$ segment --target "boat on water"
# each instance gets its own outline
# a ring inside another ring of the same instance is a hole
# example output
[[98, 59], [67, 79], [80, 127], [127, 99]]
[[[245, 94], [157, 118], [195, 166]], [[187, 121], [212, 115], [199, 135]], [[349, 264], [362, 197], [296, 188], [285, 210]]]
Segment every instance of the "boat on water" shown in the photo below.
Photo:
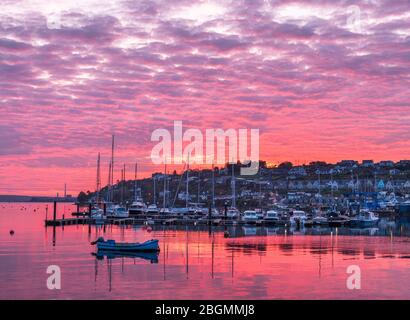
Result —
[[148, 240], [142, 243], [120, 243], [113, 240], [105, 240], [101, 237], [95, 241], [90, 244], [97, 245], [98, 250], [114, 251], [125, 252], [156, 252], [160, 251], [158, 243], [159, 241], [155, 239]]
[[106, 208], [106, 213], [107, 217], [109, 217], [113, 215], [114, 208], [117, 206], [113, 203], [111, 202], [105, 202]]
[[338, 227], [347, 225], [350, 221], [350, 218], [347, 216], [340, 214], [340, 212], [332, 210], [333, 211], [328, 212], [327, 214], [327, 218], [328, 226], [331, 227]]
[[102, 215], [104, 213], [103, 209], [100, 208], [96, 206], [95, 206], [91, 208], [91, 212], [90, 216], [93, 217], [98, 215]]
[[145, 214], [147, 210], [147, 206], [145, 204], [142, 200], [143, 199], [137, 199], [129, 206], [129, 210], [128, 211], [130, 216], [140, 215]]
[[363, 208], [357, 216], [353, 217], [350, 221], [350, 226], [353, 227], [362, 227], [366, 228], [370, 227], [375, 226], [377, 225], [379, 221], [379, 217], [372, 211]]
[[262, 209], [255, 209], [256, 215], [259, 220], [262, 220], [264, 217], [264, 213]]
[[283, 225], [285, 226], [290, 224], [290, 220], [288, 214], [282, 211], [278, 210], [268, 210], [265, 215], [263, 219], [266, 224]]
[[304, 224], [308, 219], [307, 215], [306, 215], [305, 211], [299, 210], [294, 210], [291, 217], [290, 218], [290, 223], [292, 224], [296, 224], [296, 225], [300, 224]]
[[232, 219], [236, 219], [240, 217], [240, 212], [237, 208], [233, 207], [231, 207], [227, 209], [227, 218]]
[[317, 225], [321, 226], [324, 225], [324, 226], [328, 225], [328, 218], [326, 216], [320, 215], [316, 215], [318, 216], [313, 217], [312, 222], [313, 225]]
[[159, 213], [159, 210], [156, 204], [152, 204], [148, 206], [146, 212], [148, 213], [146, 214], [154, 215]]
[[265, 215], [264, 220], [267, 222], [276, 223], [274, 222], [279, 222], [281, 218], [281, 216], [278, 211], [274, 210], [268, 210]]
[[90, 217], [93, 219], [94, 219], [95, 224], [103, 224], [105, 223], [106, 217], [104, 214], [104, 210], [101, 209], [97, 207], [93, 207], [95, 208], [92, 208]]
[[[220, 217], [221, 215], [219, 211], [217, 211], [219, 210], [215, 208], [211, 208], [211, 216], [214, 217]], [[209, 216], [209, 211], [208, 214]]]
[[175, 207], [170, 210], [170, 212], [171, 214], [176, 215], [188, 215], [190, 212], [190, 208], [188, 207]]
[[399, 216], [402, 217], [410, 217], [410, 200], [409, 200], [400, 204], [399, 207], [398, 212], [399, 210]]
[[125, 218], [129, 217], [129, 215], [128, 211], [125, 207], [118, 205], [114, 205], [108, 210], [107, 208], [107, 217], [110, 218]]
[[256, 211], [252, 210], [246, 210], [243, 215], [242, 220], [246, 223], [253, 224], [257, 222], [258, 221], [258, 217]]
[[159, 208], [159, 213], [163, 215], [165, 215], [172, 214], [171, 210], [168, 208], [161, 208], [160, 210]]

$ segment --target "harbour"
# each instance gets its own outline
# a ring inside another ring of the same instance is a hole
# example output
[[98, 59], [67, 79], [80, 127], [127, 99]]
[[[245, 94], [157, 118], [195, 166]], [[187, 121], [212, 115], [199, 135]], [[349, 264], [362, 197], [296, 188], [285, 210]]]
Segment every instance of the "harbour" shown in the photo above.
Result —
[[[0, 49], [0, 111], [0, 300], [104, 300], [84, 307], [95, 317], [114, 317], [125, 313], [125, 304], [106, 300], [138, 300], [128, 303], [131, 313], [143, 318], [256, 318], [283, 313], [279, 302], [257, 300], [330, 300], [324, 303], [284, 302], [284, 315], [307, 315], [372, 317], [382, 309], [391, 312], [399, 309], [379, 303], [334, 304], [333, 300], [410, 300], [410, 63], [410, 1], [329, 0], [319, 1], [230, 1], [210, 0], [184, 1], [144, 0], [80, 1], [2, 1]], [[81, 313], [79, 308], [62, 303], [54, 313], [50, 306], [38, 303], [40, 314]], [[19, 307], [9, 301], [14, 318], [22, 309], [34, 316], [33, 307]], [[364, 314], [354, 313], [353, 304]], [[324, 312], [326, 303], [332, 312]]]

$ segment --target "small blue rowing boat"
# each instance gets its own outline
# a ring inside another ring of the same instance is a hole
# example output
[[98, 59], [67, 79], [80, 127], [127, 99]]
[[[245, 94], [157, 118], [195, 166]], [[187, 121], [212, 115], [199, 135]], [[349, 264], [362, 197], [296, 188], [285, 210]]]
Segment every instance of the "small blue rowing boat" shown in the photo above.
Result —
[[105, 241], [104, 238], [100, 237], [95, 241], [90, 244], [97, 245], [98, 250], [112, 251], [133, 252], [156, 252], [160, 251], [158, 243], [159, 241], [155, 239], [149, 240], [145, 242], [141, 243], [118, 243], [114, 240], [109, 240]]

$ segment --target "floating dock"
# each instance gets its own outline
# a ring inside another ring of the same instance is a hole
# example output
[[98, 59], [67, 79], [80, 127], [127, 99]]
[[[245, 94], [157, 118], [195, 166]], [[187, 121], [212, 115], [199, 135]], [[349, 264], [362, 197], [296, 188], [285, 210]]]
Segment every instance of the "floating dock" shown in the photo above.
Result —
[[82, 218], [67, 218], [51, 220], [45, 220], [45, 226], [56, 226], [73, 225], [86, 224], [90, 224], [93, 222], [95, 223], [94, 219], [88, 218], [89, 217], [86, 217]]
[[[45, 226], [54, 226], [77, 225], [87, 224], [92, 225], [96, 224], [101, 225], [148, 225], [152, 224], [159, 225], [205, 225], [222, 226], [245, 225], [251, 224], [245, 221], [212, 217], [210, 220], [208, 217], [172, 216], [156, 216], [142, 215], [128, 218], [106, 218], [102, 224], [100, 219], [97, 223], [96, 220], [87, 216], [82, 217], [54, 219], [50, 220], [45, 220]], [[257, 226], [268, 225], [273, 225], [271, 221], [260, 220], [252, 224]], [[286, 226], [283, 224], [276, 224], [274, 225]]]

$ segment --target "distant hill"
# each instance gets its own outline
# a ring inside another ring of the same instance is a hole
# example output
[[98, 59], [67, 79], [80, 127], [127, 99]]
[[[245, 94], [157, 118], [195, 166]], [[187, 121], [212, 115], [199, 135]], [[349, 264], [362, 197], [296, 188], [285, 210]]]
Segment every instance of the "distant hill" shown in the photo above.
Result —
[[0, 202], [50, 202], [54, 201], [63, 202], [75, 202], [77, 198], [69, 197], [65, 198], [63, 197], [59, 197], [35, 196], [14, 195], [0, 195]]

